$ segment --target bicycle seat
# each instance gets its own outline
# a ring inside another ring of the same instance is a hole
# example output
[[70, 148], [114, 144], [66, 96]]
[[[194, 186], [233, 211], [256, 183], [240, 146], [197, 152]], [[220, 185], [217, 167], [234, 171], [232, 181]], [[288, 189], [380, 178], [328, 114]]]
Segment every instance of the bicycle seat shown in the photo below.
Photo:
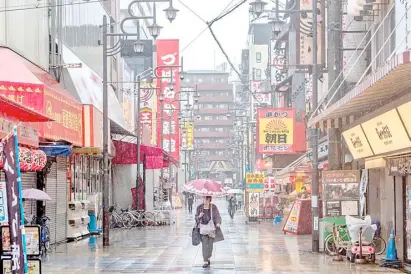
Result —
[[130, 211], [127, 209], [121, 209], [121, 213], [124, 213]]
[[114, 210], [114, 206], [110, 206], [109, 209], [109, 213], [112, 213]]

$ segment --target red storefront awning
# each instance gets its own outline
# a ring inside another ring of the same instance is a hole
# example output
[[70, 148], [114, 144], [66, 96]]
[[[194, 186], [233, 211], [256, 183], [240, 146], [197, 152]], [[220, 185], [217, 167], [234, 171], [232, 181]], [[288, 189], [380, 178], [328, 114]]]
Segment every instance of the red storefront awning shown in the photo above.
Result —
[[82, 105], [72, 98], [66, 90], [47, 72], [31, 63], [8, 48], [0, 48], [0, 60], [2, 60], [2, 64], [0, 64], [0, 94], [5, 96], [10, 100], [15, 101], [21, 105], [53, 118], [53, 123], [39, 124], [40, 137], [51, 140], [56, 141], [62, 140], [67, 141], [77, 146], [82, 146]]
[[[169, 163], [173, 163], [173, 159], [162, 149], [154, 146], [140, 145], [140, 158], [138, 162], [142, 163], [145, 156], [146, 162], [146, 169], [160, 169], [164, 167], [167, 167]], [[116, 155], [112, 160], [112, 164], [117, 165], [137, 164], [137, 144], [133, 143], [126, 142], [114, 140], [113, 141], [115, 147]]]
[[45, 122], [52, 121], [54, 120], [34, 110], [24, 107], [24, 106], [5, 97], [0, 95], [0, 112], [1, 116], [6, 117], [11, 117], [19, 121], [24, 122]]

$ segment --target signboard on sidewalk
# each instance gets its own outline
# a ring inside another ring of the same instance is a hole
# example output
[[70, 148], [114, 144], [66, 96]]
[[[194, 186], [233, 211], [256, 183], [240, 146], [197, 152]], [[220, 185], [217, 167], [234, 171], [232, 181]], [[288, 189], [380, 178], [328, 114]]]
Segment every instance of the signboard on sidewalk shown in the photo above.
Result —
[[249, 192], [262, 192], [264, 189], [265, 175], [261, 173], [247, 173], [246, 176], [246, 190]]

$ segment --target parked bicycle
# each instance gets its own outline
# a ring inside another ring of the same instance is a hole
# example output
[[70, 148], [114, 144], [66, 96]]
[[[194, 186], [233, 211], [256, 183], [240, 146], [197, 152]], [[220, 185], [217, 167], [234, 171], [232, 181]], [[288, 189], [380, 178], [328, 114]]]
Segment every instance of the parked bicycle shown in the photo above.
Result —
[[[324, 239], [324, 251], [330, 254], [334, 252], [334, 243], [337, 252], [341, 255], [345, 255], [348, 248], [352, 245], [351, 240], [349, 235], [348, 230], [346, 225], [336, 225], [334, 231]], [[372, 244], [374, 246], [376, 255], [380, 255], [384, 253], [386, 249], [386, 242], [383, 238], [376, 234], [373, 239]]]
[[34, 216], [32, 220], [32, 225], [40, 225], [40, 251], [42, 256], [45, 255], [50, 252], [50, 231], [47, 222], [51, 221], [50, 220], [47, 216], [44, 216], [39, 219], [37, 216]]

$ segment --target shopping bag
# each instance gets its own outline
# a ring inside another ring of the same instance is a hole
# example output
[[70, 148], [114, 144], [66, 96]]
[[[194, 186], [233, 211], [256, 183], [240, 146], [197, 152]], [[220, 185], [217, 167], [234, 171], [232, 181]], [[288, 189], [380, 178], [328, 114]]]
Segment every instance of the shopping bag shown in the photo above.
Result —
[[193, 246], [197, 246], [199, 245], [201, 241], [201, 237], [199, 228], [197, 226], [193, 228], [191, 234], [192, 240], [192, 244]]

